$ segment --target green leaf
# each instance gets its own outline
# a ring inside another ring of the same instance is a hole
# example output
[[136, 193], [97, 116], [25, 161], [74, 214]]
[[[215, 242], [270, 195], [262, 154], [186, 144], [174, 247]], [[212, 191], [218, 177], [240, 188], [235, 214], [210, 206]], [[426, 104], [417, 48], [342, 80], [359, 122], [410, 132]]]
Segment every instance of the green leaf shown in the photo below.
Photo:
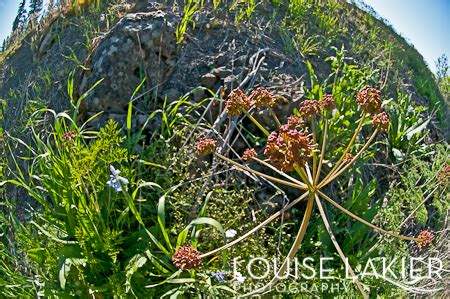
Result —
[[415, 135], [419, 133], [426, 128], [431, 119], [428, 119], [421, 124], [417, 126], [414, 126], [408, 129], [405, 133], [408, 140], [412, 140], [410, 139]]
[[166, 195], [164, 195], [160, 197], [158, 203], [158, 223], [162, 232], [162, 233], [167, 245], [171, 252], [173, 252], [173, 248], [171, 244], [169, 239], [168, 234], [165, 227], [165, 201]]
[[59, 270], [59, 277], [60, 285], [63, 290], [65, 289], [66, 281], [68, 275], [72, 266], [81, 266], [85, 267], [86, 263], [87, 263], [87, 259], [83, 258], [66, 258], [62, 264], [61, 263], [61, 267]]
[[147, 262], [147, 258], [140, 254], [136, 254], [138, 255], [133, 256], [128, 263], [125, 269], [126, 273], [126, 280], [125, 284], [126, 288], [126, 293], [128, 293], [131, 289], [131, 279], [135, 272], [140, 268]]
[[190, 223], [189, 223], [183, 231], [178, 235], [177, 242], [177, 247], [181, 246], [185, 241], [188, 233], [191, 227], [195, 225], [205, 224], [213, 226], [223, 234], [225, 233], [225, 232], [221, 224], [217, 221], [211, 218], [207, 217], [202, 217], [195, 219]]

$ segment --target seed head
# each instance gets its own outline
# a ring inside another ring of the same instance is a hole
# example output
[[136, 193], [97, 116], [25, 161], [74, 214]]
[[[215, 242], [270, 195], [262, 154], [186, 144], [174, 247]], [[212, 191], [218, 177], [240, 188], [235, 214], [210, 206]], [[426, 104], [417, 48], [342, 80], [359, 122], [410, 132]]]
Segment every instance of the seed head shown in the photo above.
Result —
[[202, 260], [201, 260], [199, 251], [191, 245], [186, 245], [178, 248], [176, 250], [172, 257], [172, 262], [175, 266], [181, 270], [199, 269], [202, 264]]
[[356, 96], [356, 100], [359, 105], [363, 111], [368, 112], [366, 113], [374, 114], [378, 113], [381, 109], [382, 102], [381, 99], [380, 94], [381, 96], [381, 91], [376, 89], [369, 86], [365, 86], [363, 89], [358, 92]]
[[324, 95], [319, 103], [321, 104], [322, 109], [326, 110], [330, 110], [334, 109], [336, 105], [333, 95], [329, 94], [325, 94], [327, 95]]
[[268, 156], [274, 166], [285, 171], [292, 171], [294, 168], [294, 163], [300, 166], [304, 166], [308, 158], [310, 157], [313, 150], [313, 145], [312, 145], [306, 130], [300, 130], [292, 129], [286, 124], [281, 127], [279, 132], [273, 132], [269, 135], [264, 154]]
[[271, 107], [275, 105], [275, 99], [270, 92], [266, 89], [262, 87], [257, 87], [251, 94], [249, 98], [252, 105], [255, 105], [255, 107], [260, 108]]
[[242, 159], [245, 161], [247, 161], [251, 159], [252, 158], [257, 156], [257, 153], [255, 149], [253, 148], [247, 148], [244, 152], [242, 156]]
[[294, 115], [290, 115], [287, 120], [287, 124], [290, 129], [301, 129], [304, 125], [304, 121], [301, 117]]
[[215, 140], [205, 137], [200, 137], [195, 146], [197, 151], [197, 154], [201, 157], [206, 156], [214, 152], [216, 148], [217, 143]]
[[387, 113], [386, 112], [382, 112], [375, 115], [374, 116], [372, 122], [372, 124], [374, 128], [378, 128], [381, 132], [386, 131], [388, 130], [389, 124], [389, 117]]
[[424, 230], [426, 231], [421, 231], [417, 237], [418, 239], [419, 237], [420, 241], [416, 241], [417, 245], [421, 251], [427, 248], [431, 244], [434, 237], [434, 233], [430, 231]]
[[248, 96], [240, 89], [234, 89], [230, 93], [226, 102], [225, 109], [227, 113], [231, 116], [238, 116], [242, 114], [243, 112], [247, 112], [249, 110], [250, 106], [250, 100]]
[[322, 108], [321, 104], [317, 101], [313, 100], [305, 100], [300, 104], [300, 108], [299, 111], [301, 116], [306, 119], [320, 115]]

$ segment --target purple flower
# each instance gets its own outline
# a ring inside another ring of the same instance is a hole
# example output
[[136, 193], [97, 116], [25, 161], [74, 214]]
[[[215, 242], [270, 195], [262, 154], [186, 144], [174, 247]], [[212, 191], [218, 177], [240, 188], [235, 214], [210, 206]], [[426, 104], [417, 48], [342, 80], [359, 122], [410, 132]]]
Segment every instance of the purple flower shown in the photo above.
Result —
[[110, 179], [106, 184], [111, 187], [115, 189], [116, 192], [121, 192], [122, 190], [122, 188], [121, 183], [125, 185], [129, 183], [128, 179], [125, 178], [121, 176], [119, 176], [120, 172], [121, 171], [117, 169], [117, 171], [111, 164], [110, 166], [110, 170], [111, 172]]
[[228, 274], [224, 271], [213, 271], [212, 273], [211, 271], [211, 276], [213, 277], [219, 282], [223, 281], [226, 277], [226, 274]]

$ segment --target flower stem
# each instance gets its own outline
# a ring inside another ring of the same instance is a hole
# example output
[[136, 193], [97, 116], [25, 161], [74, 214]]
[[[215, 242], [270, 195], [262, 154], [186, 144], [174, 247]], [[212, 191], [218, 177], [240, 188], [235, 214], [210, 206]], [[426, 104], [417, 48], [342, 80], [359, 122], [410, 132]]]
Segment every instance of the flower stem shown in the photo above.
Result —
[[350, 149], [357, 137], [361, 129], [365, 119], [366, 115], [363, 111], [361, 117], [361, 118], [357, 128], [356, 128], [355, 132], [350, 141], [348, 145], [344, 151], [342, 155], [338, 161], [332, 169], [324, 179], [323, 182], [327, 180], [336, 170], [340, 165], [344, 159], [346, 154], [348, 153]]
[[268, 131], [251, 115], [252, 114], [246, 113], [246, 115], [260, 130], [267, 136], [269, 136], [270, 135]]
[[415, 241], [420, 241], [420, 239], [418, 238], [409, 237], [397, 234], [398, 233], [390, 232], [378, 227], [371, 223], [354, 214], [343, 207], [334, 201], [322, 192], [321, 191], [317, 191], [320, 196], [340, 210], [344, 212], [346, 214], [358, 221], [370, 227], [375, 230], [379, 231], [388, 235], [399, 238], [399, 239]]
[[282, 171], [279, 170], [272, 165], [266, 162], [255, 157], [252, 157], [252, 159], [264, 165], [264, 166], [268, 167], [274, 171], [288, 179], [294, 183], [295, 183], [306, 188], [307, 188], [307, 185], [300, 181], [287, 174]]
[[[314, 146], [317, 142], [317, 134], [316, 123], [314, 118], [311, 118], [311, 122], [313, 141]], [[312, 154], [313, 162], [313, 178], [316, 174], [317, 166], [317, 154], [314, 150]]]
[[255, 227], [240, 237], [221, 247], [200, 255], [201, 258], [204, 258], [208, 256], [213, 255], [219, 252], [231, 247], [236, 244], [242, 241], [269, 223], [278, 217], [284, 212], [288, 210], [304, 199], [308, 194], [309, 193], [304, 193], [304, 194], [293, 201], [287, 205], [277, 212], [272, 215]]
[[307, 185], [310, 191], [312, 191], [314, 189], [305, 171], [302, 167], [300, 167], [296, 164], [294, 164], [294, 169], [295, 169], [297, 173], [301, 178]]
[[335, 179], [353, 164], [361, 155], [367, 148], [373, 140], [378, 132], [378, 129], [375, 129], [368, 141], [367, 141], [363, 147], [354, 158], [341, 169], [331, 174], [327, 181], [325, 179], [319, 184], [319, 188], [323, 188], [324, 186], [328, 184]]
[[259, 289], [257, 289], [250, 293], [244, 295], [244, 297], [250, 296], [264, 292], [268, 288], [276, 283], [280, 279], [280, 275], [285, 271], [288, 264], [292, 261], [299, 249], [303, 240], [306, 230], [310, 221], [312, 211], [314, 204], [314, 193], [309, 191], [307, 205], [303, 219], [299, 230], [292, 246], [287, 256], [282, 265], [270, 282], [266, 285]]
[[278, 130], [281, 126], [281, 123], [275, 113], [272, 108], [269, 107], [268, 110], [269, 108], [269, 112], [276, 123], [277, 125]]
[[323, 135], [322, 146], [321, 151], [321, 155], [319, 160], [317, 172], [314, 175], [314, 180], [313, 185], [316, 186], [318, 182], [320, 175], [323, 162], [325, 154], [326, 140], [327, 136], [328, 122], [327, 118], [325, 116], [325, 121]]
[[215, 153], [215, 155], [224, 160], [235, 166], [239, 169], [245, 171], [247, 171], [254, 174], [265, 178], [271, 181], [288, 186], [298, 189], [303, 190], [308, 190], [308, 187], [289, 182], [285, 180], [279, 179], [265, 174], [242, 165], [230, 159], [225, 157], [219, 153]]
[[352, 268], [348, 262], [348, 260], [345, 255], [342, 251], [335, 237], [331, 228], [331, 226], [327, 218], [323, 207], [317, 194], [315, 194], [315, 200], [319, 210], [320, 214], [330, 238], [343, 262], [345, 263], [349, 271], [353, 278], [353, 279], [362, 295], [364, 298], [368, 298], [368, 295], [366, 294]]

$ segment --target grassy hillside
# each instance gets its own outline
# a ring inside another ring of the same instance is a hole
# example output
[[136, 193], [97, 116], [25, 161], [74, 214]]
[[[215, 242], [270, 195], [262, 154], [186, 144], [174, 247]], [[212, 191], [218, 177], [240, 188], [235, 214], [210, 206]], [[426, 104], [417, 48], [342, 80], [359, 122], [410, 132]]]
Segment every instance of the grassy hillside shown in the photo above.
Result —
[[[0, 253], [0, 293], [6, 297], [172, 297], [176, 298], [250, 296], [252, 292], [293, 298], [311, 296], [406, 297], [444, 294], [445, 271], [415, 280], [409, 276], [384, 278], [366, 274], [372, 270], [383, 274], [383, 261], [417, 258], [446, 262], [447, 254], [448, 177], [447, 104], [435, 78], [417, 51], [367, 8], [343, 1], [281, 0], [249, 1], [64, 1], [38, 19], [29, 19], [12, 34], [0, 58]], [[277, 281], [272, 263], [275, 258], [279, 270], [285, 258], [299, 258], [298, 271], [306, 276]], [[323, 256], [331, 277], [319, 276]], [[392, 272], [401, 273], [402, 263], [393, 262]]]

